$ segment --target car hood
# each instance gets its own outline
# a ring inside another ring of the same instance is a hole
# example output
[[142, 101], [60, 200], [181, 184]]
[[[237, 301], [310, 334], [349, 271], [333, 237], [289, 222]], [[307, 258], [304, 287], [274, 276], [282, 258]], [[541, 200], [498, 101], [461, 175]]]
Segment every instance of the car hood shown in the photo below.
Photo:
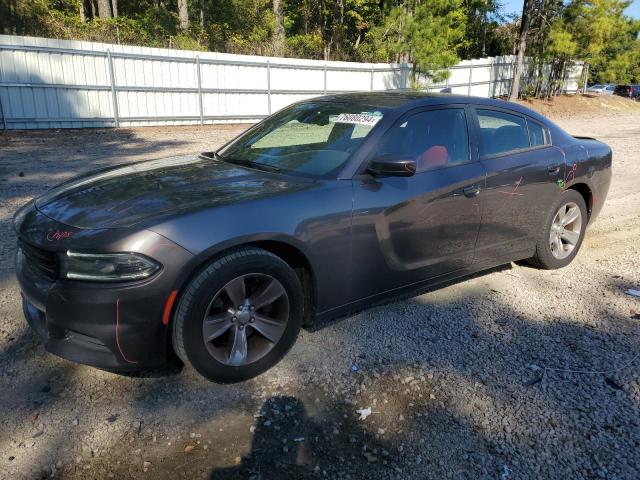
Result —
[[312, 182], [249, 169], [202, 156], [190, 155], [148, 161], [105, 169], [75, 178], [52, 189], [36, 200], [36, 208], [50, 218], [71, 226], [90, 229], [126, 227], [153, 218], [283, 194], [308, 188]]

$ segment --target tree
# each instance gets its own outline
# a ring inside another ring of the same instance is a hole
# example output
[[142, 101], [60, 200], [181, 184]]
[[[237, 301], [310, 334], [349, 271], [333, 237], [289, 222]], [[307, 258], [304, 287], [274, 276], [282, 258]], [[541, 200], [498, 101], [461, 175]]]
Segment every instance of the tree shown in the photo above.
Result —
[[466, 58], [478, 58], [499, 55], [509, 48], [505, 43], [505, 39], [503, 35], [505, 31], [502, 27], [508, 23], [506, 18], [500, 14], [500, 3], [496, 0], [463, 0], [463, 7], [466, 13], [466, 29], [464, 41], [458, 51], [459, 56]]
[[532, 12], [532, 0], [524, 0], [522, 14], [520, 22], [520, 27], [516, 63], [514, 72], [514, 76], [509, 97], [510, 101], [515, 101], [518, 99], [520, 90], [520, 83], [522, 75], [524, 63], [524, 59], [527, 43], [527, 39]]
[[633, 80], [634, 60], [638, 47], [638, 31], [640, 27], [640, 22], [632, 20], [624, 16], [623, 12], [630, 2], [622, 0], [573, 0], [565, 11], [566, 23], [577, 43], [576, 57], [585, 60], [585, 65], [597, 81], [608, 82], [626, 81], [626, 77]]
[[284, 55], [285, 37], [285, 31], [283, 19], [283, 14], [281, 4], [281, 0], [273, 0], [273, 13], [275, 17], [275, 26], [273, 42], [274, 44], [274, 54], [280, 56]]
[[577, 50], [577, 44], [570, 33], [566, 28], [563, 19], [559, 19], [554, 22], [549, 31], [547, 39], [546, 58], [550, 63], [551, 68], [547, 85], [546, 97], [549, 98], [560, 93], [562, 86], [561, 82], [565, 77], [566, 68], [568, 64], [572, 63], [574, 57]]
[[97, 0], [98, 14], [100, 18], [111, 18], [113, 17], [110, 0]]
[[466, 15], [460, 0], [414, 0], [394, 7], [385, 15], [382, 24], [371, 29], [366, 40], [372, 43], [374, 60], [388, 62], [413, 63], [412, 75], [415, 86], [419, 86], [420, 80], [423, 76], [432, 81], [439, 81], [445, 78], [448, 73], [445, 69], [457, 63], [459, 59], [456, 52], [464, 37]]
[[615, 0], [573, 0], [567, 7], [564, 14], [567, 24], [577, 42], [578, 55], [584, 60], [583, 74], [585, 83], [588, 81], [587, 74], [592, 65], [600, 63], [600, 56], [607, 40], [611, 33], [614, 26], [614, 16], [610, 15], [611, 8], [617, 3], [622, 3]]
[[183, 32], [187, 32], [189, 29], [189, 21], [188, 4], [188, 0], [178, 0], [178, 8], [180, 27]]
[[[592, 79], [610, 82], [640, 81], [640, 22], [625, 17], [624, 10], [630, 0], [526, 0], [520, 21], [501, 16], [500, 0], [42, 0], [0, 0], [0, 33], [131, 44], [143, 46], [200, 49], [243, 54], [277, 55], [327, 60], [400, 62], [413, 64], [413, 85], [442, 80], [446, 75], [446, 68], [463, 59], [518, 53], [518, 70], [511, 94], [520, 92], [552, 95], [560, 91], [564, 71], [575, 59], [584, 60]], [[533, 84], [525, 84], [525, 78], [534, 80]], [[189, 13], [200, 18], [195, 23]], [[529, 61], [525, 71], [525, 54]]]

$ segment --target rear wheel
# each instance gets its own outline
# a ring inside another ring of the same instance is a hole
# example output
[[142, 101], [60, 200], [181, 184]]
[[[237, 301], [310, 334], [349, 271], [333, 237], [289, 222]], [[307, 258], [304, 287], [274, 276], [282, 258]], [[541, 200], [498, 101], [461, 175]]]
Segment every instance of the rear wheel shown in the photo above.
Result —
[[213, 261], [198, 274], [187, 287], [177, 308], [173, 331], [174, 348], [181, 359], [210, 380], [222, 383], [233, 383], [257, 376], [277, 363], [293, 345], [299, 332], [303, 314], [303, 291], [297, 275], [283, 260], [267, 251], [249, 247], [231, 252]]
[[573, 190], [566, 190], [552, 208], [547, 218], [540, 236], [537, 242], [535, 255], [527, 261], [531, 264], [544, 269], [555, 269], [564, 267], [570, 263], [578, 252], [583, 240], [588, 219], [586, 207], [583, 197], [577, 192]]

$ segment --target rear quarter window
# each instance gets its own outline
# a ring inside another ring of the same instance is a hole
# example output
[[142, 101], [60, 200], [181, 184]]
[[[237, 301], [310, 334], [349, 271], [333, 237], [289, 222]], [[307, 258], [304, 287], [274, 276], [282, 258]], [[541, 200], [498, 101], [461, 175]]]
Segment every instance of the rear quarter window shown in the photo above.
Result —
[[536, 147], [545, 145], [549, 143], [545, 130], [543, 126], [537, 122], [531, 120], [527, 120], [527, 122], [529, 133], [529, 138], [531, 147]]
[[498, 111], [478, 109], [476, 110], [480, 131], [480, 152], [481, 156], [487, 156], [500, 154], [530, 147], [530, 141], [525, 119], [522, 117]]

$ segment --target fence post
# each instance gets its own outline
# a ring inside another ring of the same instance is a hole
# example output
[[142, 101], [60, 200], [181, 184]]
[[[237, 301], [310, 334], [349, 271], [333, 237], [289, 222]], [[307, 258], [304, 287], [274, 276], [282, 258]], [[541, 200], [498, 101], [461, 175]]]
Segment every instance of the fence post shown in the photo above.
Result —
[[3, 130], [7, 131], [7, 126], [4, 112], [2, 104], [2, 99], [0, 94], [0, 117], [2, 117], [2, 120]]
[[403, 89], [405, 90], [409, 88], [408, 85], [409, 80], [410, 70], [409, 64], [405, 63], [404, 63], [402, 68], [404, 73], [403, 76]]
[[267, 93], [268, 99], [267, 97], [268, 105], [268, 113], [270, 116], [272, 108], [271, 103], [271, 73], [270, 62], [268, 59], [266, 63], [267, 73]]
[[201, 71], [201, 67], [200, 60], [199, 56], [196, 56], [197, 81], [198, 91], [199, 112], [200, 120], [200, 125], [202, 126], [204, 125], [203, 104], [202, 88]]
[[325, 95], [327, 94], [327, 64], [325, 63], [323, 67], [323, 72], [324, 78], [323, 82], [324, 82], [323, 86], [323, 90]]
[[494, 91], [493, 87], [494, 75], [494, 57], [490, 57], [489, 62], [490, 75], [489, 76], [489, 85], [488, 98], [492, 98], [494, 97], [493, 93]]
[[373, 91], [374, 81], [374, 68], [372, 64], [370, 72], [370, 91]]
[[471, 63], [469, 68], [469, 72], [468, 91], [468, 96], [472, 95], [471, 94], [472, 85], [473, 69], [473, 63]]
[[108, 48], [107, 50], [107, 55], [109, 72], [111, 88], [113, 107], [113, 112], [115, 127], [119, 129], [119, 117], [117, 96], [116, 89], [115, 77], [111, 52]]

